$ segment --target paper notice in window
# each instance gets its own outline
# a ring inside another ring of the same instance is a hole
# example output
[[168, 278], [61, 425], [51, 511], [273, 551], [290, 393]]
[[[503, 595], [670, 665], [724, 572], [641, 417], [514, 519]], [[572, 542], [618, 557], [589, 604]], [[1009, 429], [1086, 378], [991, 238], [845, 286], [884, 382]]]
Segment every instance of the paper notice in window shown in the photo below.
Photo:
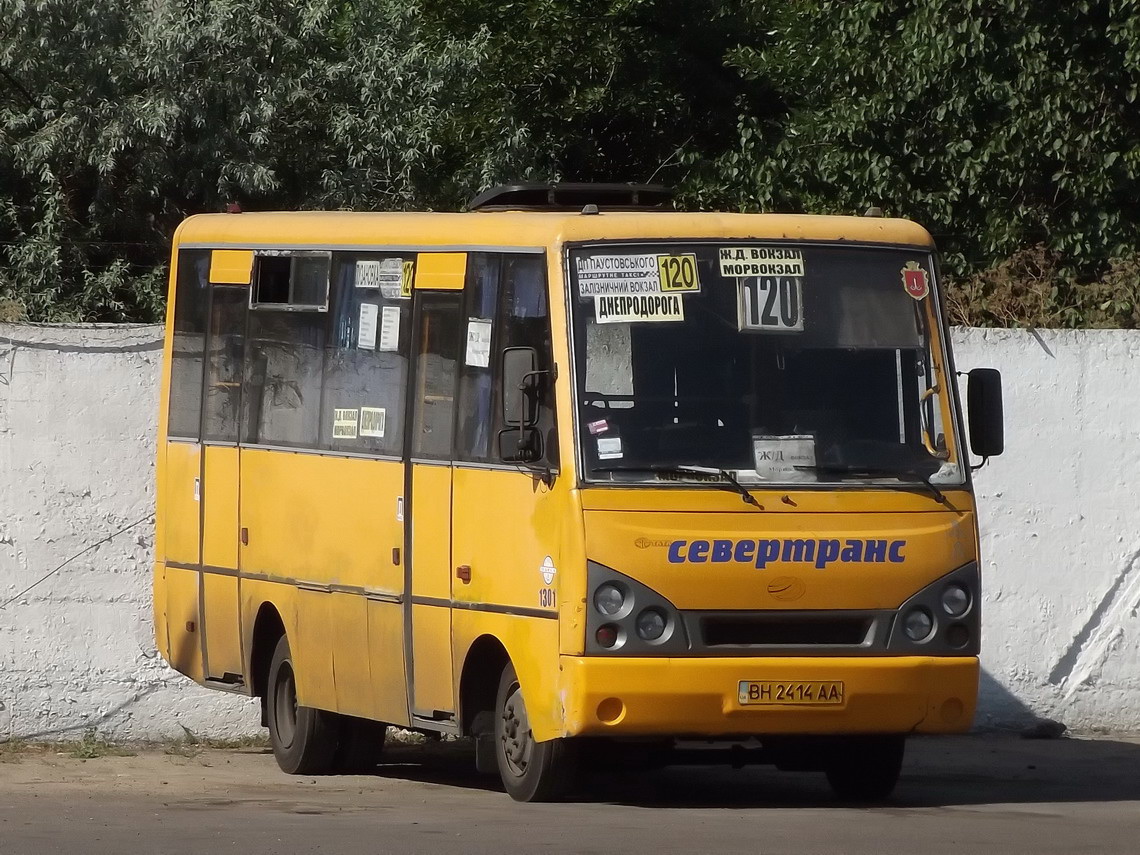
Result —
[[360, 260], [355, 263], [355, 284], [357, 288], [379, 289], [383, 297], [390, 299], [395, 299], [401, 296], [402, 266], [402, 258], [388, 258], [381, 260]]
[[398, 351], [401, 310], [399, 306], [384, 306], [382, 314], [382, 318], [380, 332], [379, 351], [392, 352]]
[[359, 433], [361, 437], [383, 438], [385, 434], [386, 412], [385, 408], [360, 407]]
[[361, 303], [357, 342], [357, 347], [361, 349], [374, 350], [376, 346], [377, 334], [378, 305], [371, 303]]
[[810, 435], [790, 435], [786, 436], [756, 435], [752, 438], [755, 470], [760, 479], [775, 481], [817, 481], [815, 471], [816, 462], [815, 439]]
[[489, 368], [492, 326], [492, 322], [488, 320], [470, 318], [468, 323], [466, 353], [465, 362], [467, 366]]
[[358, 408], [334, 408], [333, 438], [337, 440], [356, 439], [358, 434], [359, 412]]

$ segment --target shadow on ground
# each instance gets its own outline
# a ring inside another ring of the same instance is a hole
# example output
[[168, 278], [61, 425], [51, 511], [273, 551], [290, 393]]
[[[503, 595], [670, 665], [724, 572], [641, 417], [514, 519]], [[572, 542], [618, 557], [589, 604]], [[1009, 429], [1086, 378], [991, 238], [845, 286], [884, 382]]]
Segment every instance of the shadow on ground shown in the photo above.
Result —
[[[909, 742], [902, 778], [891, 800], [875, 810], [976, 805], [1140, 801], [1140, 740], [1102, 738], [1084, 739], [1025, 740], [1004, 733], [950, 737], [916, 737]], [[675, 808], [834, 807], [836, 803], [821, 773], [788, 773], [761, 766], [738, 770], [708, 766], [688, 766], [636, 772], [611, 772], [589, 775], [575, 801]], [[381, 777], [411, 780], [470, 789], [499, 790], [497, 779], [474, 772], [472, 745], [462, 741], [392, 746], [378, 772]]]

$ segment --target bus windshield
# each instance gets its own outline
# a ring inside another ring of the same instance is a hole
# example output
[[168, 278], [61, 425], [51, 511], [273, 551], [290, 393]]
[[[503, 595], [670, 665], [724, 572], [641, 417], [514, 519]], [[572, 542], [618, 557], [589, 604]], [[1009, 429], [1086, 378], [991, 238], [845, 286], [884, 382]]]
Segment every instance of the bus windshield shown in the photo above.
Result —
[[943, 353], [932, 344], [931, 325], [938, 322], [932, 257], [929, 250], [725, 240], [695, 242], [613, 243], [572, 248], [568, 256], [573, 312], [579, 436], [586, 481], [647, 482], [737, 479], [744, 484], [801, 484], [858, 482], [962, 484]]

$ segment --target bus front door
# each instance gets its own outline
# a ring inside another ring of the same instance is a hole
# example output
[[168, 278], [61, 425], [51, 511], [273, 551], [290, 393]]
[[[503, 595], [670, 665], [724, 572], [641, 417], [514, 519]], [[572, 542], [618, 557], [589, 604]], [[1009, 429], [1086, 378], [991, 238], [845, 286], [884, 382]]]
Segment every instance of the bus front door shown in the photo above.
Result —
[[405, 636], [408, 653], [408, 693], [413, 719], [446, 722], [454, 717], [455, 708], [451, 634], [451, 582], [452, 448], [462, 293], [415, 291], [412, 351], [414, 360], [407, 407], [405, 509]]

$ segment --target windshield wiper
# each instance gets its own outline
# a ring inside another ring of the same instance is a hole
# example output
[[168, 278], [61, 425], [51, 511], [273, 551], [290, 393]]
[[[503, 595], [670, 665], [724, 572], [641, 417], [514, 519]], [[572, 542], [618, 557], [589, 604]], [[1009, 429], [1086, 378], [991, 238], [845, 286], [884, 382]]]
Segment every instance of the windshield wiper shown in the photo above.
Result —
[[708, 480], [704, 483], [711, 483], [740, 494], [744, 503], [752, 505], [761, 511], [764, 509], [751, 493], [729, 470], [709, 467], [682, 465], [660, 465], [632, 466], [614, 465], [616, 466], [597, 467], [596, 471], [646, 472], [657, 474], [666, 473], [686, 475], [719, 476], [720, 480]]
[[834, 465], [823, 464], [814, 466], [808, 465], [796, 465], [795, 470], [811, 471], [826, 474], [845, 475], [855, 477], [865, 477], [876, 478], [887, 477], [897, 479], [901, 481], [909, 477], [917, 478], [930, 491], [933, 498], [940, 503], [952, 508], [947, 501], [944, 494], [932, 483], [930, 475], [915, 469], [893, 469], [882, 467], [872, 467], [856, 465]]

